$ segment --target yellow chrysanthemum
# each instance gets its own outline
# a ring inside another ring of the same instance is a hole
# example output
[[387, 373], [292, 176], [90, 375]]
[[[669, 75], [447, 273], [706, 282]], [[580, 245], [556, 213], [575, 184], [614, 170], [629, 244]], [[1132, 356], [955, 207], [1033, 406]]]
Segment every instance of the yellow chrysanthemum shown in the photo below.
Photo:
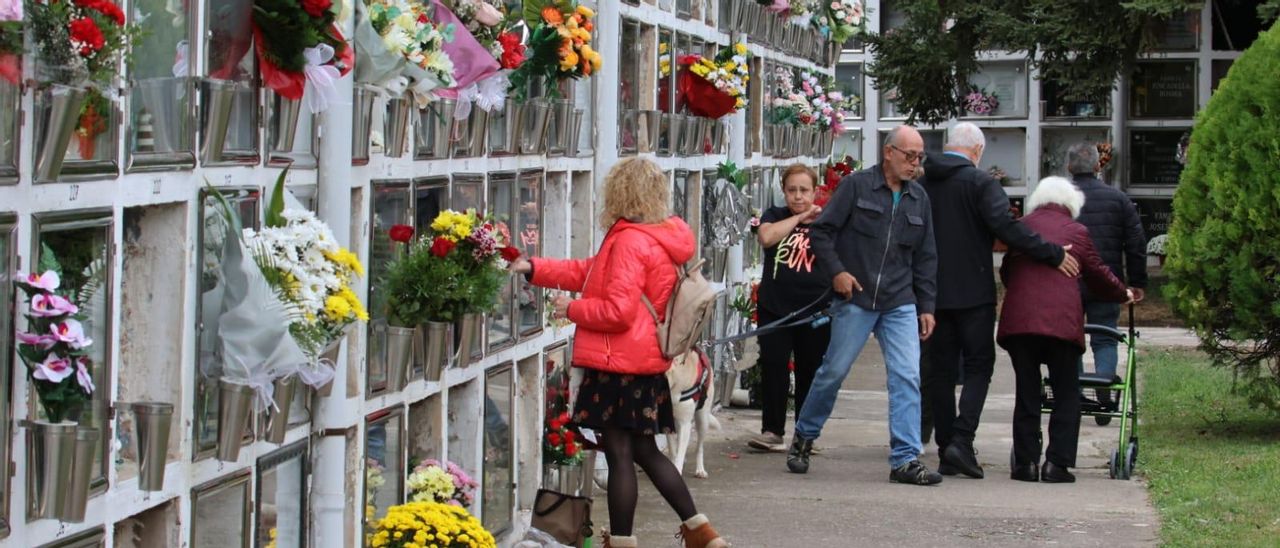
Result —
[[576, 12], [586, 18], [592, 18], [595, 16], [595, 12], [586, 6], [578, 5]]
[[749, 52], [747, 46], [743, 43], [737, 43], [733, 45], [734, 52], [738, 55], [745, 55]]

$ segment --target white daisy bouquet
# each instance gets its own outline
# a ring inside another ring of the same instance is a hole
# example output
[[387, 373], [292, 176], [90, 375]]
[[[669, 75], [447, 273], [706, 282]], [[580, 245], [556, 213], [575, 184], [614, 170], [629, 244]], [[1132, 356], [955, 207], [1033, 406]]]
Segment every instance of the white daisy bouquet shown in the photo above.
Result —
[[431, 19], [427, 7], [419, 3], [402, 0], [373, 0], [368, 7], [369, 20], [387, 49], [403, 57], [410, 64], [406, 75], [416, 80], [412, 89], [421, 95], [437, 88], [449, 88], [455, 85], [453, 61], [444, 50], [444, 44], [453, 40], [453, 25], [438, 26]]

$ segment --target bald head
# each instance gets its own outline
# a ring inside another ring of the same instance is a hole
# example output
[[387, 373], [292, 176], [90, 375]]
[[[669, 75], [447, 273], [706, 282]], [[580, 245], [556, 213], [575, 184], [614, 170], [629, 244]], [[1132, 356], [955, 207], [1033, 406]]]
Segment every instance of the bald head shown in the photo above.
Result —
[[922, 136], [914, 127], [904, 125], [893, 128], [886, 137], [885, 145], [882, 151], [883, 167], [886, 179], [894, 183], [908, 181], [915, 179], [917, 175], [918, 167], [922, 165], [924, 153], [924, 145]]

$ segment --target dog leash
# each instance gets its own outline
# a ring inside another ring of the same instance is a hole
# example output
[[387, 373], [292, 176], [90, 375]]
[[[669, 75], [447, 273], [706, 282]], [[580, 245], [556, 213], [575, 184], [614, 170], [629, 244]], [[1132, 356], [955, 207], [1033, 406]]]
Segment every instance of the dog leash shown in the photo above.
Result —
[[700, 342], [699, 346], [707, 348], [759, 336], [783, 329], [810, 323], [812, 327], [819, 327], [830, 321], [830, 317], [828, 313], [829, 307], [798, 320], [793, 319], [802, 313], [829, 298], [833, 291], [828, 287], [821, 296], [803, 307], [775, 321], [752, 330], [715, 340]]

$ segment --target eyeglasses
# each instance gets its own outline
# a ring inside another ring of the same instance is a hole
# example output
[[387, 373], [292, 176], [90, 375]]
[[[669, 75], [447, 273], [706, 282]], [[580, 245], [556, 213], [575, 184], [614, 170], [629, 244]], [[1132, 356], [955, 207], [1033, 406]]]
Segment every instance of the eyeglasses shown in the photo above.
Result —
[[925, 151], [910, 151], [904, 150], [895, 145], [890, 144], [889, 146], [895, 150], [903, 154], [905, 158], [910, 164], [924, 159], [925, 155]]

